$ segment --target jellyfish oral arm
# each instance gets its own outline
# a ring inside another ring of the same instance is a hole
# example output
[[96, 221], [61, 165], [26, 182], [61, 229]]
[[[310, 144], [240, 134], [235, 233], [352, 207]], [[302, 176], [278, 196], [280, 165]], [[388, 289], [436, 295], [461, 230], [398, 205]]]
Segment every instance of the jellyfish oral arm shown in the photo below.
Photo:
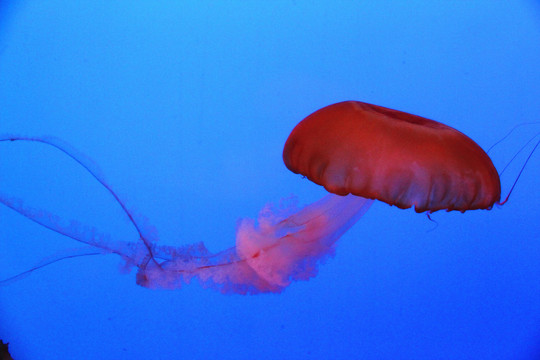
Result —
[[[33, 137], [10, 135], [2, 135], [0, 138], [0, 142], [10, 142], [19, 141], [41, 143], [53, 147], [66, 155], [77, 163], [83, 168], [111, 194], [114, 199], [122, 209], [128, 218], [130, 222], [134, 227], [139, 235], [140, 239], [144, 244], [149, 254], [149, 258], [155, 261], [152, 252], [152, 242], [145, 233], [144, 229], [139, 226], [130, 210], [126, 207], [124, 203], [117, 194], [107, 183], [100, 170], [88, 159], [82, 154], [68, 144], [56, 138], [50, 137]], [[30, 219], [39, 223], [31, 216], [26, 216]], [[61, 233], [63, 232], [52, 229], [50, 229]], [[25, 216], [24, 213], [19, 211], [19, 212]], [[157, 262], [154, 263], [159, 266]], [[6, 203], [5, 205], [9, 207]]]
[[272, 287], [283, 288], [287, 286], [294, 280], [306, 280], [317, 275], [317, 263], [334, 254], [336, 242], [369, 208], [374, 201], [353, 195], [341, 196], [331, 194], [287, 217], [283, 216], [289, 210], [273, 210], [267, 207], [260, 213], [258, 226], [250, 219], [243, 220], [238, 228], [236, 244], [239, 256], [263, 279]]
[[156, 268], [150, 263], [144, 267], [139, 267], [136, 281], [139, 285], [151, 288], [175, 289], [197, 277], [203, 286], [213, 288], [225, 293], [251, 294], [283, 291], [292, 281], [309, 279], [317, 274], [318, 264], [327, 257], [334, 255], [336, 241], [361, 218], [374, 201], [353, 195], [341, 196], [330, 194], [320, 200], [301, 209], [297, 209], [294, 205], [278, 208], [268, 205], [260, 212], [257, 223], [251, 219], [243, 219], [238, 226], [236, 237], [236, 246], [216, 254], [212, 254], [200, 243], [177, 249], [172, 247], [158, 246], [154, 248], [155, 257], [171, 259], [161, 263], [161, 268]]
[[[113, 195], [137, 230], [140, 238], [134, 242], [113, 241], [109, 235], [101, 233], [95, 228], [82, 225], [75, 221], [66, 221], [44, 210], [36, 209], [24, 205], [23, 201], [0, 193], [0, 202], [30, 220], [57, 233], [93, 247], [94, 251], [86, 249], [55, 255], [20, 275], [28, 274], [40, 268], [67, 258], [104, 253], [115, 253], [126, 261], [126, 269], [137, 268], [137, 284], [150, 288], [176, 289], [195, 278], [204, 286], [217, 289], [225, 293], [253, 294], [267, 292], [280, 292], [294, 280], [306, 280], [316, 275], [319, 262], [334, 254], [336, 241], [367, 211], [373, 201], [353, 195], [343, 196], [331, 194], [316, 202], [299, 209], [294, 205], [277, 208], [268, 205], [261, 211], [257, 223], [250, 219], [244, 219], [239, 224], [236, 237], [236, 246], [214, 254], [208, 251], [202, 242], [180, 247], [157, 245], [148, 230], [138, 225], [132, 214], [99, 173], [74, 150], [58, 141], [45, 138], [15, 137], [0, 137], [0, 141], [25, 141], [40, 142], [58, 149], [80, 164], [102, 185]], [[21, 278], [16, 276], [7, 280]]]
[[44, 210], [36, 209], [25, 205], [21, 199], [14, 198], [0, 193], [0, 203], [20, 214], [30, 220], [42, 226], [59, 234], [80, 242], [103, 250], [103, 252], [114, 252], [109, 248], [110, 238], [107, 234], [103, 234], [99, 232], [94, 228], [84, 226], [75, 221], [70, 221], [69, 224], [62, 224], [66, 221], [57, 216]]
[[25, 217], [30, 220], [50, 230], [74, 240], [91, 246], [91, 248], [87, 247], [67, 250], [49, 257], [45, 258], [28, 270], [5, 279], [0, 280], [0, 286], [9, 284], [13, 281], [19, 280], [37, 270], [62, 260], [77, 257], [113, 253], [121, 255], [130, 263], [136, 261], [124, 256], [125, 252], [120, 251], [114, 248], [115, 243], [110, 240], [110, 236], [100, 233], [94, 228], [84, 226], [75, 221], [67, 223], [59, 217], [44, 210], [40, 210], [26, 206], [21, 199], [10, 197], [0, 193], [0, 203]]
[[128, 264], [135, 264], [139, 263], [141, 258], [147, 257], [147, 253], [141, 244], [117, 241], [113, 241], [109, 235], [99, 231], [94, 227], [90, 227], [73, 220], [67, 221], [45, 210], [33, 208], [25, 205], [21, 199], [10, 197], [4, 194], [0, 193], [0, 203], [30, 220], [52, 231], [76, 241], [90, 246], [93, 250], [88, 247], [69, 250], [44, 259], [38, 264], [31, 269], [9, 279], [0, 281], [0, 285], [5, 283], [13, 279], [19, 279], [22, 275], [27, 274], [51, 264], [64, 259], [82, 256], [113, 253], [121, 256]]

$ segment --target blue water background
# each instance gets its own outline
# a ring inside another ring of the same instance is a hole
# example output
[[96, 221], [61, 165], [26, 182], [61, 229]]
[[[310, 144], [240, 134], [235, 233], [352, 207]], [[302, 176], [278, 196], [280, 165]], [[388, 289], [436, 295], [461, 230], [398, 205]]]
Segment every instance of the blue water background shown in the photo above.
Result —
[[[386, 106], [441, 121], [469, 135], [485, 149], [503, 137], [517, 123], [540, 120], [540, 4], [536, 1], [98, 1], [4, 1], [0, 7], [0, 133], [60, 137], [90, 158], [127, 203], [159, 230], [160, 243], [178, 246], [203, 240], [213, 252], [233, 246], [237, 219], [255, 216], [264, 205], [295, 193], [303, 205], [324, 196], [322, 188], [288, 171], [280, 159], [283, 145], [291, 129], [309, 113], [334, 102], [353, 99]], [[423, 215], [378, 203], [340, 240], [336, 256], [321, 266], [317, 278], [293, 284], [280, 295], [228, 296], [192, 284], [176, 291], [155, 291], [136, 286], [134, 274], [122, 274], [120, 257], [112, 255], [77, 258], [54, 264], [0, 290], [0, 339], [9, 342], [14, 359], [540, 359], [540, 154], [536, 152], [507, 205], [488, 211], [434, 213], [436, 226]], [[54, 150], [38, 144], [0, 143], [0, 191], [24, 199], [26, 203], [99, 228], [120, 240], [136, 240], [136, 234], [113, 199], [77, 165]], [[7, 208], [0, 207], [0, 279], [27, 269], [43, 258], [80, 245], [33, 223]], [[522, 127], [489, 154], [499, 170], [540, 126]], [[525, 159], [522, 154], [501, 179], [506, 194]]]

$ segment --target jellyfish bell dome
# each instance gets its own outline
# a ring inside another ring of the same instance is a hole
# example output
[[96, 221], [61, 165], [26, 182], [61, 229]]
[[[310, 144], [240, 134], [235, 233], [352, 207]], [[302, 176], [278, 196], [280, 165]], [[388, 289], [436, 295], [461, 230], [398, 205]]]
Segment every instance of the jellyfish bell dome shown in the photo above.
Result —
[[499, 176], [490, 158], [479, 145], [462, 133], [444, 124], [418, 116], [379, 106], [356, 101], [346, 101], [324, 107], [305, 118], [293, 129], [284, 146], [283, 159], [288, 169], [295, 173], [302, 174], [315, 183], [324, 186], [327, 191], [340, 195], [352, 194], [371, 199], [376, 199], [404, 209], [414, 207], [416, 212], [447, 210], [459, 210], [490, 209], [500, 198], [501, 189]]

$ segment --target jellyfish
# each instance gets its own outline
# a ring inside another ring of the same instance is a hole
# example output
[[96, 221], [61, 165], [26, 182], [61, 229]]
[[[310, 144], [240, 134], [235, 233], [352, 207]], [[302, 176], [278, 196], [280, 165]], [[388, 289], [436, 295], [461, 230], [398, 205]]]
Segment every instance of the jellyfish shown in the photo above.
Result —
[[291, 201], [285, 201], [279, 206], [267, 205], [260, 211], [257, 221], [243, 218], [237, 225], [235, 246], [217, 253], [211, 253], [202, 242], [180, 247], [158, 245], [150, 227], [144, 226], [105, 180], [102, 174], [74, 149], [59, 140], [51, 138], [4, 136], [0, 141], [32, 141], [54, 147], [76, 161], [108, 191], [137, 230], [139, 238], [129, 242], [116, 240], [94, 228], [72, 222], [68, 225], [57, 217], [44, 210], [31, 208], [18, 199], [0, 193], [0, 202], [36, 223], [88, 246], [76, 253], [47, 260], [31, 269], [27, 273], [62, 259], [77, 256], [113, 253], [124, 259], [126, 269], [137, 268], [136, 283], [147, 288], [177, 289], [196, 278], [201, 285], [226, 293], [249, 294], [281, 292], [294, 281], [309, 279], [316, 276], [320, 262], [334, 255], [338, 239], [363, 216], [375, 200], [404, 209], [414, 207], [415, 212], [460, 211], [490, 209], [500, 201], [501, 186], [499, 176], [489, 156], [472, 140], [461, 132], [438, 122], [403, 112], [356, 101], [346, 101], [324, 107], [305, 118], [293, 129], [284, 146], [283, 159], [288, 169], [325, 188], [329, 194], [314, 203], [301, 208]]
[[[368, 209], [375, 199], [402, 209], [414, 207], [415, 211], [431, 213], [440, 210], [463, 212], [476, 209], [489, 209], [500, 200], [501, 189], [499, 176], [489, 156], [472, 140], [462, 133], [441, 123], [411, 114], [357, 101], [345, 101], [322, 108], [305, 118], [293, 129], [284, 146], [283, 159], [288, 169], [324, 187], [330, 194], [287, 219], [287, 223], [277, 223], [288, 231], [286, 237], [268, 236], [275, 227], [273, 223], [269, 226], [262, 221], [259, 230], [249, 225], [247, 229], [240, 227], [237, 238], [237, 249], [246, 261], [261, 277], [280, 288], [289, 284], [291, 279], [306, 279], [316, 274], [316, 262], [333, 253], [335, 243]], [[301, 219], [303, 226], [298, 232], [293, 225]]]

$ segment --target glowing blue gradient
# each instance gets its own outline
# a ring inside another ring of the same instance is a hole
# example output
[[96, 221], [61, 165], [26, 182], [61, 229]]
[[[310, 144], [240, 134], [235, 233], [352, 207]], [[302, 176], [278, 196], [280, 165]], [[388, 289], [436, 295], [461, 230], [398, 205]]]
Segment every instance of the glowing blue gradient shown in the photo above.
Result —
[[[296, 194], [304, 205], [322, 197], [325, 190], [286, 170], [281, 158], [282, 147], [290, 131], [303, 117], [327, 104], [352, 99], [385, 106], [441, 121], [462, 131], [486, 149], [519, 122], [540, 121], [540, 6], [535, 1], [373, 1], [369, 2], [257, 1], [161, 1], [25, 1], [0, 16], [0, 51], [0, 133], [59, 137], [91, 158], [132, 209], [145, 216], [159, 231], [160, 243], [178, 246], [204, 240], [212, 252], [233, 246], [237, 219], [256, 216], [265, 203]], [[422, 215], [377, 203], [340, 241], [336, 253], [311, 281], [294, 283], [282, 295], [224, 296], [194, 284], [175, 291], [152, 291], [135, 285], [134, 274], [121, 274], [118, 256], [95, 256], [67, 260], [50, 266], [0, 290], [0, 339], [9, 343], [14, 359], [534, 359], [540, 356], [540, 156], [535, 153], [508, 204], [490, 211], [433, 214], [437, 227]], [[0, 187], [6, 192], [65, 217], [92, 225], [118, 239], [132, 241], [136, 235], [115, 203], [85, 172], [56, 152], [33, 144], [0, 144]], [[3, 207], [0, 211], [0, 279], [27, 269], [45, 257], [79, 246]], [[518, 148], [540, 129], [535, 125], [521, 128], [489, 154], [500, 170]], [[507, 192], [525, 158], [521, 156], [502, 178], [503, 193]]]

